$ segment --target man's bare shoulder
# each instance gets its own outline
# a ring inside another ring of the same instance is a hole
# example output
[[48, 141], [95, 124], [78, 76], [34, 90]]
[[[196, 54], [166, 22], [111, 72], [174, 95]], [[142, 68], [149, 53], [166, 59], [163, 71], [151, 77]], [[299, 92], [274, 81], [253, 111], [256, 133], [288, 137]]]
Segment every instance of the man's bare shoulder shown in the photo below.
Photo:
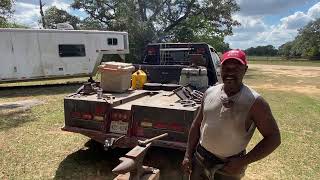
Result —
[[258, 96], [252, 106], [251, 111], [253, 113], [260, 113], [268, 111], [271, 112], [269, 104], [262, 96]]
[[206, 90], [204, 94], [208, 94], [216, 91], [222, 88], [223, 84], [216, 84], [218, 85], [211, 86]]

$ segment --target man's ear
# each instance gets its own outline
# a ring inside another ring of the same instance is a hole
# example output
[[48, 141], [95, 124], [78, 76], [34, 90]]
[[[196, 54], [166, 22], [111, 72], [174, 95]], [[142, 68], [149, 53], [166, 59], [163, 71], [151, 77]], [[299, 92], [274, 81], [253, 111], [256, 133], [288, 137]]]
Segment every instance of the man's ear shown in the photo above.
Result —
[[248, 66], [246, 64], [245, 70], [245, 74], [247, 72]]

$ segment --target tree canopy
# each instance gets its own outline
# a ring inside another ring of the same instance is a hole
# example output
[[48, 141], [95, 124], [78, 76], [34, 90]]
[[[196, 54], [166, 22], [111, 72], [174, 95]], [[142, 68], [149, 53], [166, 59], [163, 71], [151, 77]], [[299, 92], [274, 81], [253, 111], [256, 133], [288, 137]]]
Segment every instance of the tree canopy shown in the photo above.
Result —
[[7, 16], [7, 15], [12, 13], [13, 9], [12, 10], [13, 1], [11, 0], [1, 0], [0, 3], [0, 17], [4, 17]]
[[232, 19], [232, 14], [240, 9], [234, 0], [180, 0], [176, 1], [168, 0], [150, 0], [146, 1], [142, 0], [98, 0], [94, 1], [80, 0], [74, 0], [72, 7], [76, 9], [82, 9], [89, 14], [90, 18], [100, 23], [109, 30], [128, 31], [131, 43], [131, 47], [135, 48], [136, 54], [141, 54], [143, 47], [150, 42], [164, 42], [168, 41], [175, 42], [191, 42], [197, 39], [207, 40], [211, 38], [211, 40], [223, 40], [225, 35], [231, 35], [233, 26], [239, 25], [238, 22]]
[[[47, 28], [54, 29], [56, 29], [58, 23], [66, 23], [66, 22], [73, 26], [74, 29], [79, 29], [80, 19], [77, 17], [70, 14], [66, 11], [61, 9], [59, 9], [55, 6], [52, 6], [45, 11], [44, 15], [44, 19], [46, 23]], [[41, 20], [40, 21], [41, 23]]]
[[6, 28], [11, 25], [7, 22], [7, 18], [12, 14], [13, 10], [12, 8], [13, 2], [12, 0], [1, 0], [0, 3], [0, 27], [2, 28]]
[[266, 45], [268, 46], [263, 46], [251, 47], [245, 50], [246, 54], [252, 56], [276, 56], [278, 53], [278, 51], [274, 46], [270, 45]]
[[309, 23], [304, 27], [298, 30], [298, 34], [295, 39], [291, 42], [288, 42], [284, 44], [279, 47], [279, 54], [286, 56], [310, 56], [308, 57], [316, 56], [320, 56], [320, 18], [317, 19]]

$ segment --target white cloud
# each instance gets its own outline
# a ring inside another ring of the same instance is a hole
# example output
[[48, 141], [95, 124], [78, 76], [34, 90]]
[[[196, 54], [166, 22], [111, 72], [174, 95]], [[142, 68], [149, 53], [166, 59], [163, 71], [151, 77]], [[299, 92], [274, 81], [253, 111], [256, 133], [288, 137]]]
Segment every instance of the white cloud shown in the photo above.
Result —
[[[281, 18], [278, 24], [270, 25], [266, 25], [263, 20], [264, 16], [253, 16], [243, 15], [247, 13], [243, 13], [234, 16], [243, 26], [234, 28], [234, 35], [232, 36], [226, 37], [226, 42], [229, 43], [231, 48], [237, 48], [246, 49], [252, 47], [270, 45], [277, 47], [287, 42], [294, 40], [298, 32], [297, 29], [304, 27], [308, 23], [316, 18], [320, 18], [320, 1], [318, 3], [309, 8], [309, 9], [306, 13], [298, 11], [286, 17]], [[261, 3], [265, 5], [275, 3], [275, 0], [267, 1], [261, 1]], [[250, 0], [239, 0], [243, 3], [248, 3]], [[254, 4], [258, 2], [250, 1]], [[280, 4], [284, 2], [279, 0]], [[291, 3], [299, 3], [295, 1]], [[268, 10], [267, 6], [264, 10]], [[254, 7], [258, 10], [260, 8]], [[249, 14], [253, 12], [253, 9]], [[267, 14], [267, 11], [263, 12]]]
[[59, 9], [61, 9], [69, 12], [70, 10], [70, 4], [67, 3], [62, 0], [54, 0], [51, 5], [51, 6], [55, 6]]
[[39, 26], [38, 24], [38, 20], [40, 16], [39, 11], [39, 6], [37, 5], [26, 3], [20, 2], [16, 2], [15, 7], [15, 12], [11, 20], [12, 21], [17, 23], [26, 25], [31, 27], [34, 28]]
[[304, 26], [309, 22], [313, 20], [313, 18], [312, 18], [306, 14], [302, 12], [295, 12], [294, 14], [281, 19], [280, 18], [281, 26], [285, 29], [296, 29], [300, 28]]
[[233, 17], [233, 18], [239, 22], [241, 22], [241, 26], [236, 27], [234, 28], [236, 32], [259, 32], [264, 31], [267, 27], [263, 21], [263, 17], [259, 16], [242, 16], [238, 14]]
[[318, 3], [311, 7], [308, 11], [307, 15], [310, 16], [310, 17], [315, 19], [320, 18], [320, 2], [318, 2]]

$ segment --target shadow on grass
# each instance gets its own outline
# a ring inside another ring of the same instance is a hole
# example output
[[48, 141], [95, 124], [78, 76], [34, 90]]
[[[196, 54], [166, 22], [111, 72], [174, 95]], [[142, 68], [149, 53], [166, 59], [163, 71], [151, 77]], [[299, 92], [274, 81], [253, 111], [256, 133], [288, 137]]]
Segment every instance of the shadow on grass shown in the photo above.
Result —
[[13, 88], [8, 90], [0, 90], [0, 97], [4, 98], [21, 97], [37, 96], [46, 95], [51, 95], [66, 94], [75, 92], [81, 85], [64, 85], [66, 86], [52, 87], [39, 87], [33, 88], [17, 89]]
[[[116, 176], [111, 172], [113, 168], [117, 166], [120, 162], [118, 159], [126, 154], [130, 149], [116, 149], [104, 151], [102, 147], [96, 146], [98, 147], [91, 147], [87, 149], [81, 149], [69, 155], [61, 162], [57, 171], [54, 179], [58, 180], [67, 179], [108, 179], [112, 180]], [[160, 179], [166, 180], [170, 177], [170, 180], [182, 180], [183, 178], [182, 172], [180, 167], [183, 157], [184, 153], [180, 151], [163, 148], [155, 147], [151, 147], [148, 151], [144, 160], [144, 165], [151, 166], [160, 169]]]
[[30, 122], [35, 120], [35, 118], [32, 118], [29, 110], [13, 110], [9, 111], [0, 111], [0, 131], [6, 130], [12, 128], [17, 127], [25, 123]]
[[182, 180], [187, 179], [184, 175], [182, 170], [181, 168], [181, 164], [184, 156], [184, 152], [177, 150], [170, 149], [166, 148], [155, 147], [151, 147], [148, 151], [144, 160], [144, 165], [150, 166], [153, 167], [160, 169], [160, 179], [165, 180]]
[[101, 149], [89, 148], [87, 149], [81, 149], [69, 155], [60, 163], [59, 167], [56, 172], [55, 178], [53, 178], [57, 180], [70, 179], [113, 179], [115, 176], [111, 171], [119, 162], [118, 158], [125, 154], [127, 152], [122, 149], [116, 149], [106, 152]]

